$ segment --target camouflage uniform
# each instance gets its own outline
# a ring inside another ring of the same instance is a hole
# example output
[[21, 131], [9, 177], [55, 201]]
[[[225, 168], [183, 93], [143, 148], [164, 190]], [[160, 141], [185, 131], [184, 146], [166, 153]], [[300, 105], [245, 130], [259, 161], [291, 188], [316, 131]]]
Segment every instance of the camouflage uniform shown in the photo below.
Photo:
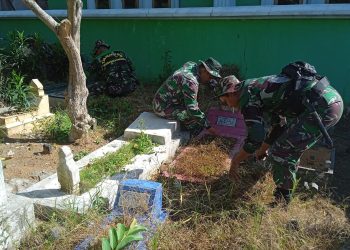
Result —
[[153, 110], [158, 116], [170, 119], [178, 120], [186, 129], [194, 131], [209, 127], [209, 123], [204, 113], [199, 109], [197, 99], [199, 85], [198, 64], [191, 62], [186, 62], [182, 68], [174, 72], [174, 74], [168, 78], [158, 90], [153, 100]]
[[[285, 190], [291, 190], [297, 169], [297, 165], [303, 152], [313, 146], [321, 138], [321, 133], [318, 124], [308, 111], [303, 106], [301, 100], [295, 100], [293, 105], [284, 106], [283, 110], [279, 109], [288, 91], [288, 83], [291, 79], [283, 75], [275, 75], [252, 79], [244, 80], [239, 105], [243, 114], [248, 131], [247, 139], [243, 147], [246, 152], [251, 153], [258, 149], [263, 141], [272, 146], [270, 149], [269, 161], [272, 163], [273, 177], [278, 189]], [[320, 95], [321, 98], [317, 100], [315, 107], [322, 120], [322, 122], [327, 129], [335, 125], [341, 117], [343, 110], [343, 102], [341, 97], [338, 93], [332, 86], [327, 86]], [[319, 80], [309, 80], [302, 89], [303, 94], [310, 90]], [[271, 129], [266, 135], [264, 127], [265, 119], [269, 117]]]
[[95, 57], [95, 59], [92, 64], [91, 69], [92, 72], [96, 73], [96, 79], [101, 81], [104, 83], [97, 82], [93, 88], [92, 87], [92, 92], [99, 93], [105, 93], [113, 97], [125, 95], [134, 91], [138, 82], [134, 74], [134, 69], [131, 60], [127, 57], [125, 53], [121, 51], [115, 51], [111, 52], [108, 50]]

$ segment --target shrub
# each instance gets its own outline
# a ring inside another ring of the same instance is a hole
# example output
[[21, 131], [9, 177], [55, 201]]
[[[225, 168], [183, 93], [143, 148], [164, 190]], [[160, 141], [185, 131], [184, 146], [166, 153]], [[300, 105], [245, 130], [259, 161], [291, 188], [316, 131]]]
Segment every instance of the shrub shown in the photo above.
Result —
[[66, 111], [59, 110], [54, 113], [54, 116], [47, 119], [39, 125], [39, 129], [41, 130], [45, 137], [59, 142], [63, 142], [67, 140], [71, 129], [72, 124]]
[[0, 86], [1, 88], [1, 98], [5, 103], [5, 104], [15, 108], [19, 110], [28, 110], [33, 103], [35, 99], [34, 100], [34, 96], [30, 91], [30, 87], [24, 83], [24, 78], [22, 75], [18, 74], [14, 71], [12, 71], [9, 79], [3, 79], [2, 85]]

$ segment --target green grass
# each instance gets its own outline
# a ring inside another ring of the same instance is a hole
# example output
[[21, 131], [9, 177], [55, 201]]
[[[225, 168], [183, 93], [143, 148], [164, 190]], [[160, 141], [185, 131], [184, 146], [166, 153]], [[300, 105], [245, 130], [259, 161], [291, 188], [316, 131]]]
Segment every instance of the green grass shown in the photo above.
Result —
[[89, 152], [84, 150], [80, 151], [74, 155], [74, 158], [73, 156], [74, 161], [77, 161], [81, 159], [87, 155], [89, 154]]
[[127, 165], [131, 160], [134, 157], [139, 154], [148, 154], [153, 152], [153, 148], [155, 145], [147, 135], [143, 133], [139, 137], [133, 140], [129, 143], [121, 147], [117, 152], [109, 154], [102, 158], [97, 160], [90, 165], [86, 166], [80, 173], [80, 188], [81, 192], [85, 192], [93, 187], [98, 183], [104, 178], [115, 174], [121, 170], [123, 166]]

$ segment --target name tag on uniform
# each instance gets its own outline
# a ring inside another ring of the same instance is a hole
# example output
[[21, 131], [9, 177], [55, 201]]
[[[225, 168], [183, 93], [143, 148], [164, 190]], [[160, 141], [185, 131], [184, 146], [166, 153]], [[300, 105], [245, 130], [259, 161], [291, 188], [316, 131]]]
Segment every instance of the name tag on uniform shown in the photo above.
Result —
[[220, 116], [219, 117], [218, 115], [216, 124], [220, 126], [222, 126], [235, 127], [236, 125], [236, 118]]

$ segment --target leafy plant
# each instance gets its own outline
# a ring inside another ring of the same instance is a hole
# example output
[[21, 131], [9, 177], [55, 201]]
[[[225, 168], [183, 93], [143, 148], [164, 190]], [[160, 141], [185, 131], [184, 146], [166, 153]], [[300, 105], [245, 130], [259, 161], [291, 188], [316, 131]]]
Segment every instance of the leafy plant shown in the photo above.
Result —
[[150, 137], [142, 131], [139, 137], [136, 138], [131, 142], [133, 146], [132, 146], [135, 153], [136, 154], [149, 154], [153, 152], [153, 148], [155, 145], [152, 141]]
[[131, 224], [129, 228], [127, 228], [124, 224], [120, 223], [118, 223], [116, 228], [112, 227], [109, 231], [109, 239], [105, 238], [102, 238], [102, 250], [116, 250], [123, 249], [131, 243], [137, 241], [143, 240], [142, 232], [147, 231], [147, 228], [143, 226], [137, 224], [137, 220], [135, 219], [134, 219]]
[[59, 110], [54, 113], [54, 116], [47, 119], [39, 125], [39, 128], [47, 138], [58, 141], [59, 142], [63, 142], [67, 140], [69, 135], [69, 134], [72, 124], [66, 111], [60, 110]]
[[34, 95], [30, 92], [30, 87], [24, 83], [24, 78], [22, 75], [18, 74], [14, 71], [12, 71], [11, 76], [7, 81], [6, 81], [4, 86], [1, 87], [5, 88], [1, 91], [2, 93], [3, 99], [7, 105], [9, 105], [16, 108], [20, 110], [26, 110], [31, 106]]

